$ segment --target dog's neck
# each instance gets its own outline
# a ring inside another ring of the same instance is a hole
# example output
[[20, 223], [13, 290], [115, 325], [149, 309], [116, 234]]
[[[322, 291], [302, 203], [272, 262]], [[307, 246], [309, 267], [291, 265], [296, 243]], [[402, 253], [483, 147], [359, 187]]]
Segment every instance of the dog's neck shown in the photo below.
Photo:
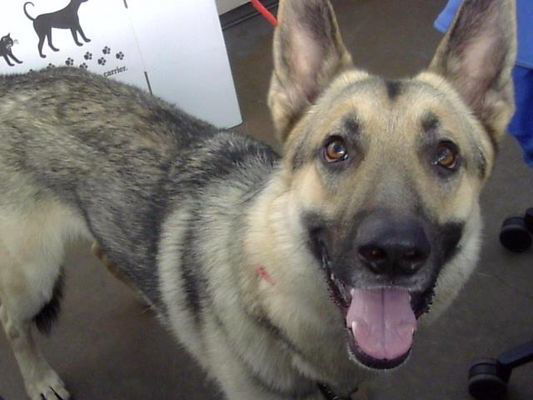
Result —
[[[247, 301], [248, 311], [260, 319], [271, 321], [291, 343], [307, 343], [303, 347], [295, 350], [293, 364], [300, 374], [317, 382], [337, 381], [343, 392], [353, 389], [353, 377], [364, 374], [346, 355], [344, 343], [344, 331], [338, 329], [340, 316], [332, 302], [327, 297], [327, 288], [320, 286], [326, 284], [319, 265], [315, 265], [316, 261], [311, 252], [301, 251], [307, 243], [294, 241], [295, 237], [305, 237], [304, 233], [297, 234], [295, 230], [300, 229], [298, 210], [291, 206], [292, 192], [281, 170], [275, 170], [266, 185], [256, 196], [244, 220], [247, 232], [243, 246], [245, 257], [243, 265], [235, 271], [239, 276], [239, 283], [243, 294]], [[312, 276], [306, 285], [295, 285], [295, 279], [305, 279], [303, 269]], [[298, 300], [303, 297], [308, 300], [303, 308]], [[317, 354], [317, 349], [328, 349], [322, 354]], [[337, 396], [329, 399], [344, 399]], [[294, 323], [294, 319], [300, 319], [299, 323]], [[282, 308], [288, 312], [279, 313]]]

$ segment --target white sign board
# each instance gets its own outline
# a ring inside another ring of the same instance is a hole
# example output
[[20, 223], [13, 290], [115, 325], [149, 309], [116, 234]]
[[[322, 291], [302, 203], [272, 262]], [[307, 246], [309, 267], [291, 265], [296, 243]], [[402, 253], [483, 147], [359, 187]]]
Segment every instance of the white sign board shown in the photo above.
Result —
[[43, 68], [66, 66], [81, 68], [146, 89], [174, 104], [195, 116], [208, 121], [220, 127], [231, 127], [241, 123], [241, 118], [226, 51], [214, 0], [159, 0], [155, 1], [135, 0], [12, 0], [3, 4], [0, 16], [0, 74], [22, 73]]
[[216, 2], [219, 14], [221, 15], [238, 7], [244, 4], [249, 2], [249, 0], [216, 0]]

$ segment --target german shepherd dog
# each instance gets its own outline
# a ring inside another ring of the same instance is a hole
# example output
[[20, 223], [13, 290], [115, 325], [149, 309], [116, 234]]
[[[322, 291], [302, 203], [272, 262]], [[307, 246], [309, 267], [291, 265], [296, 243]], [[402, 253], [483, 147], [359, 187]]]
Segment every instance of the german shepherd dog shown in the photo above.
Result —
[[33, 25], [39, 39], [38, 46], [39, 55], [43, 58], [47, 58], [43, 51], [43, 46], [46, 38], [50, 48], [54, 51], [60, 51], [52, 44], [52, 28], [63, 29], [70, 29], [74, 42], [79, 46], [84, 45], [78, 39], [78, 32], [86, 43], [91, 41], [85, 35], [79, 21], [78, 11], [81, 4], [89, 0], [71, 0], [69, 4], [61, 10], [54, 12], [40, 15], [34, 18], [27, 12], [27, 5], [35, 5], [31, 2], [26, 2], [23, 7], [26, 17], [33, 21]]
[[283, 157], [255, 140], [210, 126], [135, 88], [74, 69], [59, 69], [0, 77], [0, 315], [31, 400], [69, 399], [69, 392], [32, 341], [32, 322], [44, 329], [57, 307], [65, 246], [78, 235], [97, 242], [106, 259], [142, 293], [176, 337], [219, 384], [227, 399], [256, 400], [308, 399], [345, 398], [370, 373], [399, 366], [408, 358], [420, 317], [431, 309], [434, 316], [443, 311], [452, 301], [475, 267], [480, 245], [479, 193], [491, 172], [500, 139], [513, 112], [512, 68], [515, 57], [515, 6], [513, 0], [466, 0], [450, 32], [445, 36], [429, 68], [411, 79], [388, 81], [355, 68], [342, 40], [329, 0], [281, 0], [274, 42], [274, 70], [268, 99], [279, 138], [284, 144]]

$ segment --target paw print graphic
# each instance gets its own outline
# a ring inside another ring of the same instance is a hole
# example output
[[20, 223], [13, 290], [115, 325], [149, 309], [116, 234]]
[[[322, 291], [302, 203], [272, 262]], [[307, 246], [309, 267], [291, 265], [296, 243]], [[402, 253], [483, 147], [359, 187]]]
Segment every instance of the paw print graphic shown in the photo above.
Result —
[[55, 65], [51, 63], [49, 63], [47, 67], [47, 69], [50, 69], [55, 67]]
[[79, 68], [86, 70], [88, 69], [88, 65], [85, 63], [83, 63], [79, 65]]
[[91, 60], [92, 60], [92, 53], [88, 52], [86, 52], [84, 56], [84, 59], [88, 61]]
[[106, 64], [106, 59], [103, 57], [102, 57], [98, 59], [98, 64], [103, 66], [104, 65]]
[[65, 62], [66, 65], [68, 66], [72, 66], [74, 65], [74, 61], [73, 59], [69, 57]]
[[103, 53], [103, 54], [107, 55], [110, 54], [111, 50], [108, 46], [105, 46], [102, 51]]
[[119, 51], [121, 52], [116, 53], [116, 58], [120, 60], [123, 60], [124, 59], [124, 55], [123, 52]]

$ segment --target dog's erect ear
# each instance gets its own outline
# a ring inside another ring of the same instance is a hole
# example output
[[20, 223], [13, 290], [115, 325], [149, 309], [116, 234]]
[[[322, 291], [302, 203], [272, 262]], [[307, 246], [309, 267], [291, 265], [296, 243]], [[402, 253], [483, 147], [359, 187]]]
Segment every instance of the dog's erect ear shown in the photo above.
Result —
[[447, 78], [471, 108], [491, 136], [492, 143], [497, 143], [502, 137], [514, 110], [512, 71], [516, 54], [516, 21], [515, 0], [465, 0], [451, 28], [441, 43], [429, 69]]
[[269, 95], [269, 104], [277, 131], [278, 139], [285, 140], [294, 124], [298, 121], [307, 108], [311, 105], [331, 81], [339, 72], [352, 66], [351, 57], [346, 50], [341, 37], [332, 7], [328, 0], [281, 0], [278, 15], [279, 23], [274, 36], [274, 68]]

